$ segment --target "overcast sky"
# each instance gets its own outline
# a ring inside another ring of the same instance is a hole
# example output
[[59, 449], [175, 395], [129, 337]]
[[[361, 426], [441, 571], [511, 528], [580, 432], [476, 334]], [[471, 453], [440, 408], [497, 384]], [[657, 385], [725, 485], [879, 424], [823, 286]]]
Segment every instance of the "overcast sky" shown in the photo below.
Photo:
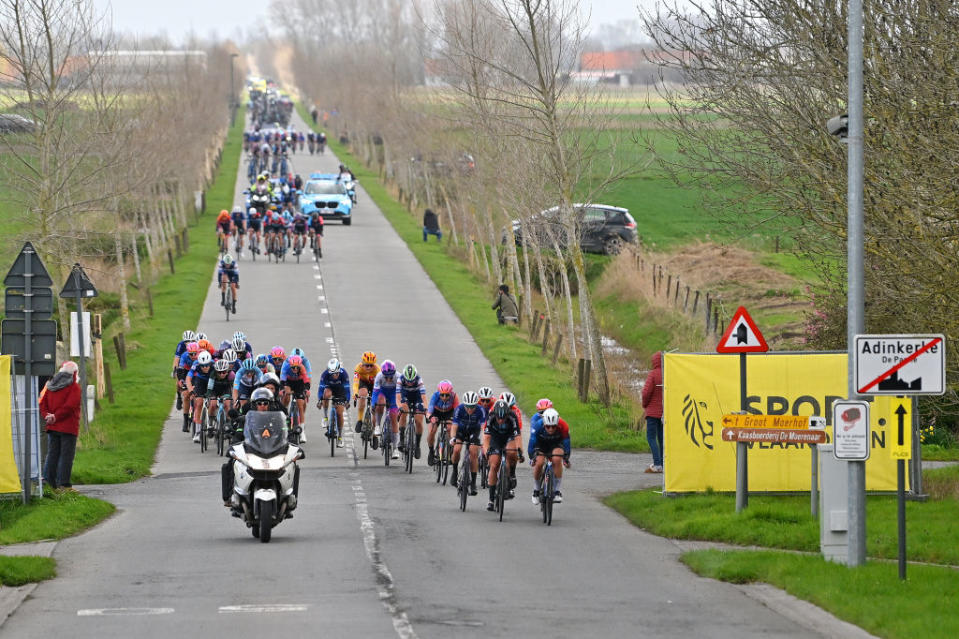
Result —
[[[180, 42], [191, 30], [203, 39], [215, 31], [221, 37], [234, 36], [241, 30], [245, 30], [265, 18], [269, 0], [162, 0], [155, 2], [147, 2], [143, 0], [93, 0], [98, 9], [103, 10], [112, 7], [114, 26], [119, 31], [144, 35], [164, 33], [175, 42]], [[592, 6], [591, 27], [620, 20], [637, 18], [637, 5], [654, 6], [657, 0], [581, 0], [583, 7]]]

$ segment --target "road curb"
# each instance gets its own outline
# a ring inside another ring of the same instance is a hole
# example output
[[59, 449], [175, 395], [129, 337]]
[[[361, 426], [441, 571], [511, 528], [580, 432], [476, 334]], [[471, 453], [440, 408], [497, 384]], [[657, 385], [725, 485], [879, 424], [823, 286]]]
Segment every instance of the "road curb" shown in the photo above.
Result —
[[[0, 630], [8, 618], [13, 614], [27, 597], [31, 595], [39, 584], [39, 582], [17, 587], [0, 586]], [[0, 556], [38, 556], [51, 557], [59, 541], [42, 541], [28, 543], [7, 545], [0, 548]]]

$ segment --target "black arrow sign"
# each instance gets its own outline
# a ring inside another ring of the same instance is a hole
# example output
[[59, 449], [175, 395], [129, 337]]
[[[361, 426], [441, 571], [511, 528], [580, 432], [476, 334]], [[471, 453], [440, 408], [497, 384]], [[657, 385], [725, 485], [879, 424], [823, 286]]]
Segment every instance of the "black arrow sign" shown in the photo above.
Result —
[[895, 412], [898, 418], [898, 446], [904, 446], [904, 417], [907, 413], [907, 412], [901, 403], [897, 408]]

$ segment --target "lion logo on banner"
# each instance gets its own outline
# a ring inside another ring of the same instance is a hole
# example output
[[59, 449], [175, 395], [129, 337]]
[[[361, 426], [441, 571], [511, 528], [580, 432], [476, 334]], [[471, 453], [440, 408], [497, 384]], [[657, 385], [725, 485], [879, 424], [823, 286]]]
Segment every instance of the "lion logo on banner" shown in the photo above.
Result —
[[709, 406], [704, 402], [698, 402], [688, 394], [684, 397], [682, 413], [684, 417], [684, 428], [691, 441], [698, 447], [701, 445], [709, 450], [713, 450], [713, 446], [709, 441], [714, 435], [714, 426], [713, 422], [704, 419], [701, 412], [707, 410]]

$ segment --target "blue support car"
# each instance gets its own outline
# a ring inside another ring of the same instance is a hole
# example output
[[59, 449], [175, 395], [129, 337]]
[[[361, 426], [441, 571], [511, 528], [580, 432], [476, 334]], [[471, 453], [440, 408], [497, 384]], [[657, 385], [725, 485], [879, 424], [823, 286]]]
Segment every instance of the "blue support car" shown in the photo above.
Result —
[[338, 175], [332, 174], [313, 173], [304, 186], [299, 198], [299, 208], [304, 215], [311, 216], [315, 212], [325, 219], [337, 219], [342, 220], [343, 225], [350, 225], [353, 205], [353, 200], [346, 186], [338, 180]]

